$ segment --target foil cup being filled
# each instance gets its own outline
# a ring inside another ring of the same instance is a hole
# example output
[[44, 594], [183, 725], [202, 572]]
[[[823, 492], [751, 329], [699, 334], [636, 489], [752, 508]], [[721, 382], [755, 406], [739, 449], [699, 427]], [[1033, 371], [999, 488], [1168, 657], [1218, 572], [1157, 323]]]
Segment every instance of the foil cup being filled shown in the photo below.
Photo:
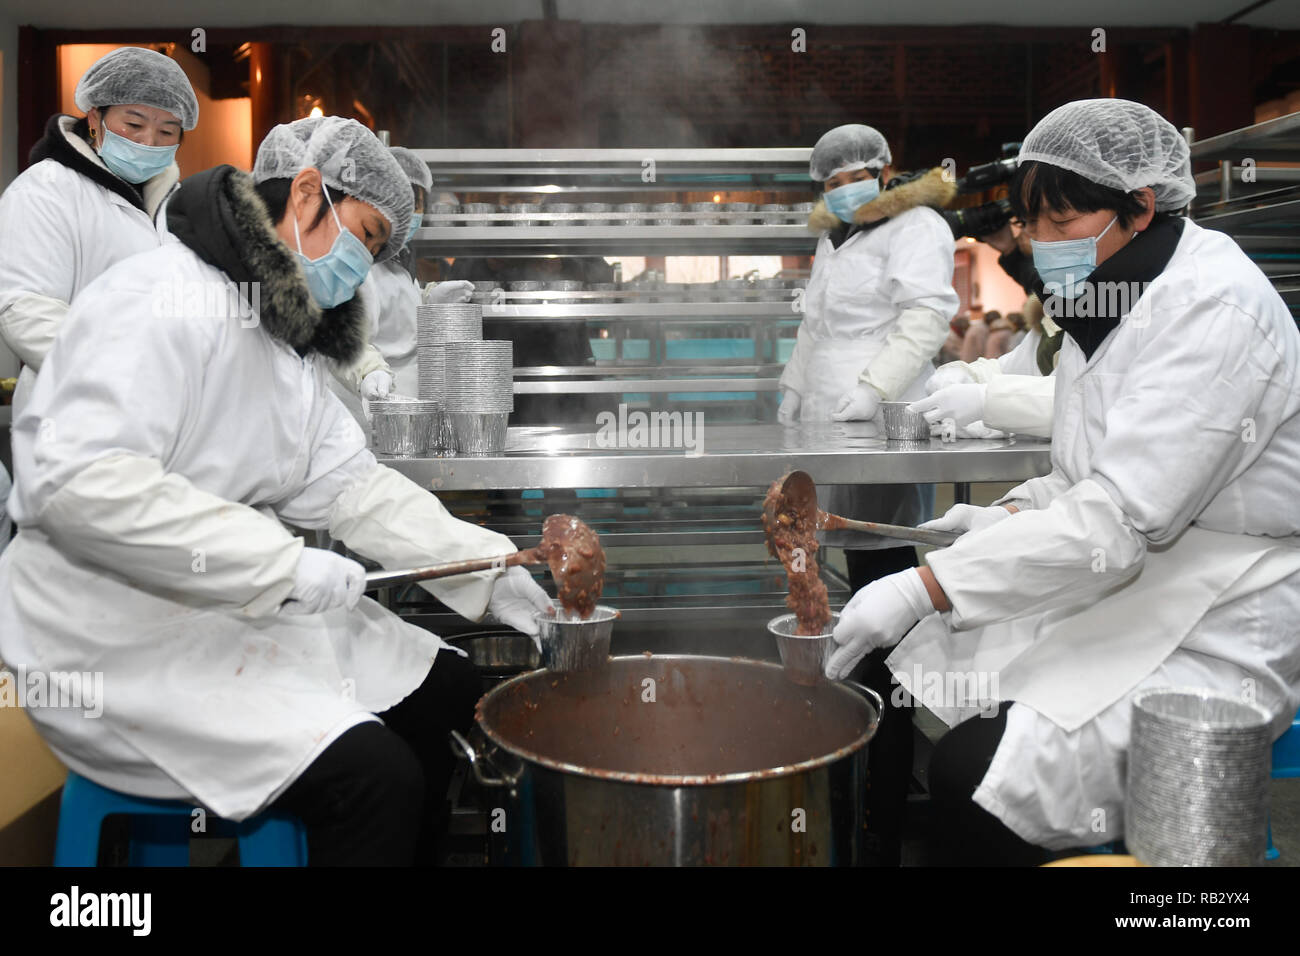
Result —
[[558, 601], [553, 601], [554, 614], [540, 613], [535, 616], [540, 632], [542, 666], [550, 670], [559, 671], [589, 670], [605, 665], [609, 658], [609, 651], [614, 623], [620, 615], [614, 608], [598, 604], [586, 621], [565, 611]]
[[826, 663], [837, 646], [832, 635], [839, 620], [839, 612], [832, 612], [831, 617], [821, 635], [797, 635], [798, 623], [795, 613], [780, 615], [768, 622], [768, 630], [776, 638], [779, 655], [787, 677], [794, 683], [811, 686], [825, 680], [824, 673]]

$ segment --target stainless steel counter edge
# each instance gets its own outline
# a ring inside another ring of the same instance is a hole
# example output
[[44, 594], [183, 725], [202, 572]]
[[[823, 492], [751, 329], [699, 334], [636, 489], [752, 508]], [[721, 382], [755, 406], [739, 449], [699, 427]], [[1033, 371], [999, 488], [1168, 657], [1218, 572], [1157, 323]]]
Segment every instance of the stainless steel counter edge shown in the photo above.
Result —
[[502, 489], [569, 488], [737, 487], [764, 486], [786, 472], [797, 469], [807, 470], [819, 484], [1021, 481], [1050, 471], [1050, 445], [1046, 442], [1020, 439], [911, 442], [891, 442], [861, 433], [870, 425], [818, 426], [824, 430], [810, 435], [774, 426], [719, 426], [705, 433], [700, 455], [681, 448], [600, 448], [598, 434], [515, 435], [519, 432], [545, 433], [545, 429], [513, 429], [506, 454], [490, 457], [379, 459], [433, 491]]

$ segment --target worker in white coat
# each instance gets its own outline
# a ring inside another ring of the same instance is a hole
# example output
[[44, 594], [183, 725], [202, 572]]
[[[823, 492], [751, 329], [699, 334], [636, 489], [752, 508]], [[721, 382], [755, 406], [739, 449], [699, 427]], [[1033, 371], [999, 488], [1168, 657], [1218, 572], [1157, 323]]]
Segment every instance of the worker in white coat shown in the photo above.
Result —
[[[1045, 374], [1039, 362], [1039, 351], [1043, 339], [1042, 326], [1031, 322], [1031, 329], [1015, 348], [995, 359], [980, 358], [970, 363], [955, 361], [940, 366], [926, 382], [927, 396], [911, 403], [907, 410], [923, 415], [931, 425], [932, 434], [949, 440], [963, 438], [989, 438], [1012, 434], [1043, 438], [1050, 438], [1055, 385], [1050, 366]], [[1026, 309], [1043, 309], [1035, 296], [1027, 300]]]
[[[878, 131], [862, 124], [832, 128], [816, 142], [810, 160], [810, 178], [824, 186], [824, 196], [810, 215], [809, 228], [820, 234], [795, 347], [780, 380], [779, 421], [786, 425], [875, 419], [881, 402], [923, 397], [923, 384], [933, 370], [931, 360], [942, 345], [960, 301], [953, 288], [953, 233], [936, 209], [951, 200], [956, 188], [938, 168], [910, 177], [893, 175], [889, 145]], [[871, 854], [877, 863], [896, 866], [901, 857], [901, 828], [912, 755], [911, 727], [900, 721], [885, 721], [871, 751]], [[930, 517], [933, 487], [910, 484], [828, 486], [822, 507], [845, 517], [911, 526]], [[916, 548], [855, 532], [836, 531], [824, 534], [823, 544], [845, 548], [850, 587], [856, 591], [879, 577], [917, 564]], [[865, 663], [860, 678], [889, 700], [891, 680], [880, 654]]]
[[1300, 646], [1294, 623], [1300, 611], [1300, 503], [1300, 333], [1273, 286], [1230, 238], [1175, 215], [1194, 197], [1186, 142], [1173, 126], [1144, 105], [1104, 98], [1066, 104], [1044, 117], [1024, 141], [1010, 195], [1033, 240], [1034, 265], [1057, 303], [1048, 307], [1066, 333], [1057, 367], [1051, 473], [1016, 487], [989, 509], [958, 505], [940, 523], [966, 533], [954, 546], [928, 555], [928, 567], [883, 578], [855, 596], [842, 613], [826, 674], [837, 678], [868, 650], [898, 645], [888, 662], [910, 693], [954, 728], [938, 743], [930, 769], [937, 856], [949, 862], [1040, 862], [1049, 851], [1104, 843], [1124, 836], [1125, 765], [1133, 696], [1153, 686], [1182, 685], [1248, 695], [1273, 715], [1275, 737], [1289, 724], [1300, 701]]
[[466, 302], [473, 294], [473, 282], [453, 281], [434, 284], [422, 291], [410, 268], [412, 253], [410, 242], [421, 223], [433, 182], [429, 167], [410, 150], [402, 147], [390, 147], [390, 151], [410, 180], [415, 209], [399, 254], [373, 265], [358, 293], [368, 315], [367, 343], [358, 362], [346, 369], [336, 368], [332, 388], [364, 428], [368, 426], [360, 400], [383, 400], [393, 392], [412, 397], [419, 396], [418, 351], [418, 307], [421, 303]]
[[175, 61], [153, 50], [127, 46], [109, 52], [93, 64], [79, 80], [74, 94], [77, 107], [87, 113], [82, 119], [57, 113], [48, 120], [44, 137], [32, 148], [30, 166], [0, 195], [0, 337], [23, 364], [13, 402], [16, 415], [26, 403], [33, 382], [74, 298], [108, 267], [136, 253], [158, 247], [165, 231], [161, 212], [180, 175], [173, 157], [184, 133], [197, 125], [198, 102], [186, 75]]
[[[326, 362], [354, 359], [364, 339], [365, 314], [353, 295], [372, 264], [401, 248], [413, 207], [406, 177], [377, 137], [354, 120], [323, 116], [275, 127], [259, 148], [252, 177], [226, 165], [189, 177], [168, 205], [169, 230], [179, 239], [109, 269], [73, 307], [14, 431], [15, 487], [10, 504], [20, 533], [0, 559], [0, 655], [15, 670], [102, 671], [106, 697], [98, 720], [58, 708], [33, 708], [29, 715], [60, 760], [102, 785], [140, 795], [195, 800], [222, 817], [238, 820], [271, 806], [296, 814], [306, 825], [310, 863], [407, 863], [430, 854], [453, 765], [447, 730], [468, 728], [480, 689], [475, 669], [435, 637], [361, 596], [365, 570], [347, 557], [306, 546], [280, 523], [321, 530], [389, 569], [511, 553], [509, 538], [451, 517], [433, 494], [374, 460], [357, 425], [326, 388]], [[514, 567], [429, 583], [428, 590], [467, 619], [493, 617], [530, 634], [550, 602], [528, 574]]]

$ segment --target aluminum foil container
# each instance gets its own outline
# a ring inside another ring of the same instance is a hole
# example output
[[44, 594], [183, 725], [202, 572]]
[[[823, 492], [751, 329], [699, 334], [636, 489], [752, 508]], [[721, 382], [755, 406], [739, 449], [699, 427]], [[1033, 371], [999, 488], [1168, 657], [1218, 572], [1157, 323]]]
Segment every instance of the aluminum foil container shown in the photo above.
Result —
[[435, 402], [412, 399], [404, 401], [390, 400], [369, 402], [373, 447], [378, 453], [403, 458], [419, 456], [428, 453], [437, 443], [436, 438], [439, 427], [440, 413]]
[[[720, 208], [720, 204], [709, 202], [695, 202], [687, 205], [687, 211], [694, 213], [716, 213]], [[715, 216], [711, 217], [687, 220], [690, 224], [701, 225], [717, 225], [721, 223], [721, 219]]]
[[498, 212], [498, 208], [495, 204], [487, 203], [469, 203], [460, 205], [460, 213], [482, 217], [482, 221], [461, 221], [459, 225], [471, 226], [488, 225], [494, 225], [499, 222], [493, 215]]
[[447, 411], [446, 417], [450, 439], [448, 450], [458, 456], [484, 456], [499, 455], [504, 451], [507, 433], [508, 412], [494, 413], [461, 413]]
[[[581, 211], [579, 204], [558, 202], [543, 204], [541, 211], [545, 213], [563, 214], [576, 213]], [[552, 226], [569, 227], [583, 225], [583, 223], [576, 220], [544, 220], [542, 224]]]
[[911, 402], [881, 402], [880, 406], [886, 439], [894, 440], [919, 441], [928, 442], [931, 436], [930, 426], [923, 416], [917, 413], [908, 412], [907, 407]]
[[831, 635], [839, 620], [839, 612], [832, 612], [830, 620], [822, 634], [818, 636], [800, 635], [796, 633], [798, 626], [796, 615], [791, 613], [776, 617], [768, 622], [768, 630], [776, 639], [779, 655], [787, 677], [796, 684], [811, 685], [825, 681], [824, 670], [826, 662], [837, 645]]
[[[674, 202], [653, 203], [648, 207], [652, 212], [661, 213], [679, 213], [683, 211], [682, 205]], [[679, 224], [681, 220], [675, 217], [669, 217], [659, 216], [651, 219], [650, 222], [656, 225], [675, 225]]]
[[[608, 203], [595, 202], [581, 204], [581, 211], [585, 213], [594, 214], [609, 213], [612, 206]], [[615, 221], [610, 219], [592, 219], [586, 221], [582, 224], [597, 226], [615, 225]]]
[[[643, 213], [647, 210], [645, 204], [639, 203], [623, 203], [614, 206], [614, 211], [625, 215], [630, 214]], [[648, 221], [642, 216], [631, 215], [627, 218], [616, 220], [619, 224], [626, 225], [644, 225]]]
[[574, 615], [567, 614], [557, 601], [553, 601], [554, 616], [544, 613], [537, 614], [535, 619], [539, 626], [542, 649], [541, 655], [543, 667], [556, 671], [571, 671], [586, 670], [604, 666], [609, 658], [609, 650], [614, 623], [620, 615], [614, 608], [597, 604], [589, 619], [583, 620]]
[[426, 209], [422, 222], [423, 226], [450, 226], [455, 224], [455, 220], [444, 218], [447, 216], [457, 214], [461, 208], [456, 204], [448, 203], [434, 203]]
[[1142, 692], [1134, 698], [1129, 754], [1125, 830], [1125, 844], [1142, 863], [1155, 866], [1240, 866], [1261, 865], [1265, 855], [1271, 749], [1271, 719], [1262, 707], [1225, 694], [1198, 688], [1159, 688]]
[[[516, 203], [506, 206], [506, 212], [511, 214], [534, 215], [542, 211], [539, 203]], [[517, 219], [505, 220], [508, 224], [518, 227], [530, 227], [542, 224], [542, 220], [530, 218], [526, 219]]]

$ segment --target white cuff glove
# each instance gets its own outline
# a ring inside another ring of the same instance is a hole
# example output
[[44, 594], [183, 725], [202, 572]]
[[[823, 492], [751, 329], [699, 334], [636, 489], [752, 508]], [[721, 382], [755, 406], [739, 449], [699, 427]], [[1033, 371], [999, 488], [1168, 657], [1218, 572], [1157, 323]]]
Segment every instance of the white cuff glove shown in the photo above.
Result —
[[423, 294], [423, 303], [428, 304], [467, 302], [471, 299], [474, 289], [473, 281], [464, 280], [452, 280], [439, 283], [431, 283], [425, 287]]
[[842, 397], [831, 417], [835, 421], [865, 421], [873, 419], [877, 413], [881, 399], [880, 393], [871, 386], [859, 383], [853, 390]]
[[801, 398], [798, 392], [788, 389], [783, 389], [781, 393], [781, 399], [778, 409], [778, 422], [783, 426], [792, 426], [798, 419], [798, 415], [801, 403]]
[[361, 564], [329, 550], [307, 547], [302, 550], [296, 571], [293, 588], [282, 609], [285, 613], [302, 614], [316, 614], [339, 607], [355, 608], [364, 591], [365, 570]]
[[367, 374], [360, 383], [360, 391], [361, 397], [367, 400], [375, 400], [387, 398], [392, 390], [395, 380], [393, 374], [387, 369], [378, 369]]
[[962, 428], [974, 422], [983, 420], [987, 384], [955, 384], [946, 386], [924, 398], [910, 403], [907, 410], [921, 415], [933, 426], [940, 426], [950, 418], [956, 428]]
[[553, 606], [550, 597], [533, 579], [527, 570], [520, 566], [512, 566], [496, 580], [488, 604], [488, 613], [498, 621], [531, 636], [540, 651], [539, 628], [535, 618], [538, 613], [547, 613]]
[[833, 637], [839, 647], [832, 653], [825, 667], [825, 676], [832, 680], [843, 679], [872, 650], [895, 645], [919, 620], [935, 611], [918, 569], [913, 568], [872, 581], [855, 594], [841, 612]]
[[950, 362], [941, 366], [926, 380], [925, 387], [927, 394], [932, 394], [950, 385], [965, 384], [973, 382], [974, 378], [968, 365], [962, 362]]
[[985, 507], [963, 504], [955, 504], [944, 516], [918, 525], [923, 529], [954, 532], [956, 533], [977, 532], [1003, 520], [1012, 514], [1008, 509], [1000, 505]]

